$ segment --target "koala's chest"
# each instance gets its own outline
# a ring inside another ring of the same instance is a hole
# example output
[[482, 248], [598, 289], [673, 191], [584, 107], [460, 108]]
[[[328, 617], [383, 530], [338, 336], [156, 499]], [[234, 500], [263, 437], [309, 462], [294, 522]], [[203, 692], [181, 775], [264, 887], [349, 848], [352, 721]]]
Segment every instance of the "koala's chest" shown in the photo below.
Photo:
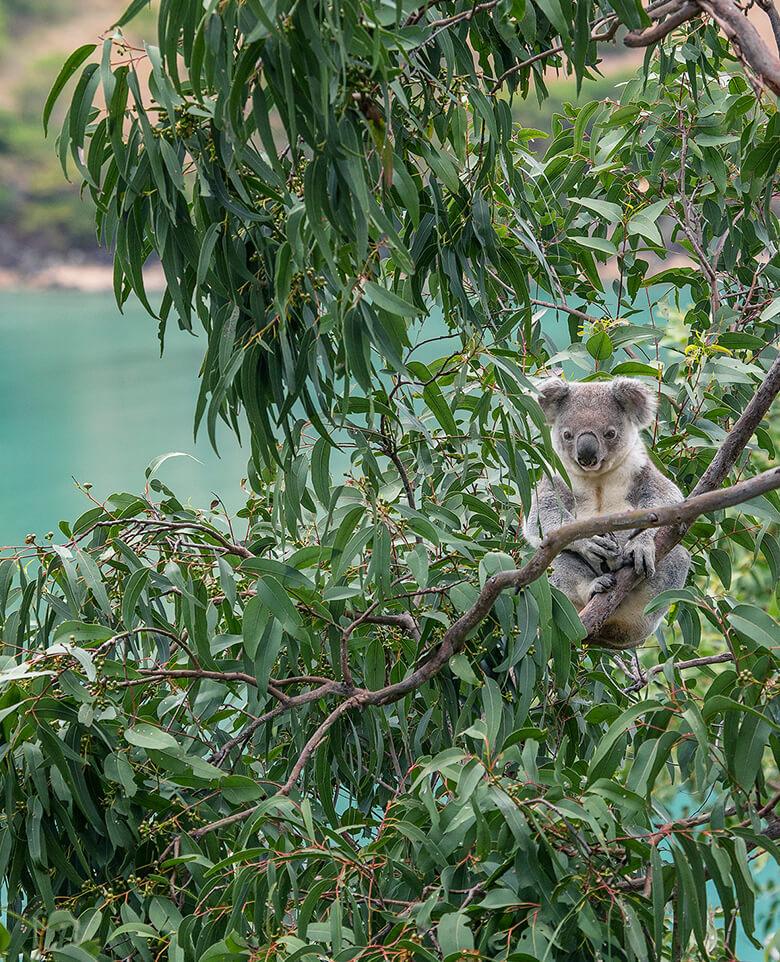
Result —
[[627, 500], [628, 489], [625, 484], [612, 482], [606, 479], [600, 482], [596, 479], [592, 484], [585, 486], [577, 486], [575, 493], [575, 517], [579, 520], [615, 513], [632, 510], [633, 506]]

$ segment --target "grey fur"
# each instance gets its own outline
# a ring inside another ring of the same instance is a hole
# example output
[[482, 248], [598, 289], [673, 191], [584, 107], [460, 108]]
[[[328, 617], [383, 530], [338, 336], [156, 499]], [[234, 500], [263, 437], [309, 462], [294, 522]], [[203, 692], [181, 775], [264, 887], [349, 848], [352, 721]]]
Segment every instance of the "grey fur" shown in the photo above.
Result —
[[[679, 489], [650, 460], [638, 431], [652, 422], [656, 407], [655, 396], [639, 381], [619, 377], [608, 383], [569, 384], [558, 379], [547, 380], [540, 391], [540, 403], [552, 430], [553, 444], [571, 480], [570, 489], [560, 476], [544, 477], [537, 487], [523, 528], [527, 540], [537, 547], [546, 533], [576, 519], [673, 503], [682, 498]], [[684, 585], [690, 565], [689, 553], [679, 545], [655, 567], [654, 529], [632, 535], [627, 531], [575, 541], [553, 561], [551, 583], [565, 593], [579, 610], [596, 594], [609, 590], [615, 580], [610, 573], [629, 563], [644, 578], [605, 624], [593, 642], [612, 648], [631, 648], [642, 644], [658, 627], [666, 610], [645, 616], [644, 607], [662, 591]]]

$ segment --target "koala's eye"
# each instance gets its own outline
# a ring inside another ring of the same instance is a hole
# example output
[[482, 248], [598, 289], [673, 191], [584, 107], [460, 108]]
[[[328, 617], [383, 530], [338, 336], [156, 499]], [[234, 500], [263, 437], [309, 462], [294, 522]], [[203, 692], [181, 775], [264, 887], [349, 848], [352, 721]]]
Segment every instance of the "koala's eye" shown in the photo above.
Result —
[[617, 434], [616, 430], [613, 428], [608, 428], [604, 433], [604, 439], [611, 440], [615, 438]]
[[573, 436], [571, 431], [567, 429], [562, 432], [563, 439], [567, 441], [571, 441]]

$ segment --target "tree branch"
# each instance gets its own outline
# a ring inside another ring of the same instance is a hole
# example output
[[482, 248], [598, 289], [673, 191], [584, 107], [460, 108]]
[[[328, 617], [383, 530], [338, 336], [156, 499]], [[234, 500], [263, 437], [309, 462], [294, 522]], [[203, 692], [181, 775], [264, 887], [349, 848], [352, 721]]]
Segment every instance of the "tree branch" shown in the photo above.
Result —
[[[539, 61], [563, 52], [564, 48], [562, 44], [558, 44], [527, 59], [511, 66], [497, 78], [490, 90], [491, 95], [497, 93], [508, 78]], [[613, 39], [620, 24], [619, 18], [610, 16], [597, 21], [590, 38], [592, 42], [604, 42]], [[601, 35], [596, 31], [596, 27], [608, 23], [607, 29]]]
[[[673, 666], [675, 670], [684, 670], [689, 668], [700, 667], [709, 665], [726, 663], [734, 660], [733, 655], [729, 652], [725, 652], [717, 655], [705, 656], [675, 663]], [[653, 677], [664, 671], [664, 664], [652, 666], [641, 678], [636, 680], [634, 684], [625, 689], [626, 694], [635, 692], [649, 685]]]
[[776, 95], [780, 95], [780, 58], [764, 44], [758, 31], [734, 0], [697, 0], [699, 6], [713, 18], [730, 41], [738, 47], [740, 57]]
[[669, 14], [666, 18], [643, 30], [631, 31], [624, 36], [623, 43], [629, 47], [645, 47], [657, 42], [688, 20], [700, 15], [701, 11], [697, 4], [692, 2], [687, 2], [678, 7], [675, 11]]
[[472, 19], [476, 14], [487, 11], [497, 6], [499, 0], [486, 0], [486, 2], [473, 5], [470, 9], [454, 15], [436, 20], [430, 21], [426, 26], [432, 29], [448, 27], [460, 22]]
[[[504, 591], [523, 588], [540, 577], [557, 555], [576, 539], [620, 530], [636, 530], [673, 525], [678, 529], [702, 514], [738, 504], [780, 487], [780, 466], [724, 489], [705, 492], [671, 505], [585, 519], [565, 525], [547, 535], [540, 546], [521, 568], [498, 572], [486, 581], [474, 604], [447, 629], [440, 645], [421, 666], [400, 681], [377, 690], [353, 689], [335, 682], [290, 700], [300, 703], [329, 694], [343, 694], [346, 699], [331, 711], [308, 741], [293, 766], [287, 780], [279, 790], [281, 794], [289, 794], [306, 765], [337, 720], [353, 708], [386, 705], [400, 700], [429, 681], [444, 668], [452, 656], [462, 650], [469, 635], [490, 613], [496, 601]], [[256, 811], [257, 805], [202, 827], [193, 834], [198, 837], [241, 820]], [[350, 632], [373, 615], [368, 610], [345, 630]], [[780, 362], [777, 375], [780, 381]]]
[[408, 633], [410, 636], [419, 641], [420, 637], [420, 632], [417, 622], [411, 614], [407, 612], [397, 614], [390, 614], [369, 616], [361, 619], [361, 623], [397, 627]]
[[[445, 633], [441, 644], [424, 664], [399, 682], [377, 690], [351, 689], [334, 682], [291, 700], [297, 703], [327, 694], [341, 693], [348, 697], [331, 711], [304, 746], [279, 793], [287, 795], [291, 792], [307, 763], [338, 719], [354, 708], [385, 705], [398, 701], [427, 682], [442, 670], [452, 656], [461, 651], [469, 634], [488, 616], [498, 598], [505, 590], [522, 588], [539, 578], [558, 554], [577, 539], [607, 532], [686, 524], [701, 514], [740, 503], [780, 487], [780, 467], [768, 471], [726, 489], [706, 492], [672, 505], [586, 519], [565, 525], [546, 536], [539, 548], [521, 568], [499, 572], [488, 579], [474, 603]], [[257, 805], [196, 829], [193, 834], [196, 838], [244, 819], [257, 810]], [[352, 630], [372, 616], [367, 612], [348, 627]]]
[[228, 538], [209, 526], [198, 522], [179, 522], [142, 518], [98, 520], [85, 531], [80, 532], [74, 540], [81, 540], [95, 528], [104, 527], [112, 527], [123, 524], [129, 527], [134, 525], [152, 528], [162, 531], [182, 531], [186, 530], [195, 531], [208, 535], [229, 553], [234, 554], [244, 559], [255, 558], [253, 553], [243, 545], [231, 542]]
[[386, 417], [383, 415], [380, 421], [380, 433], [383, 439], [382, 450], [391, 461], [395, 467], [400, 477], [405, 493], [408, 505], [411, 509], [416, 510], [416, 504], [414, 491], [407, 472], [400, 457]]
[[272, 709], [254, 719], [239, 733], [224, 743], [221, 748], [213, 751], [207, 760], [218, 768], [233, 748], [240, 744], [248, 742], [256, 730], [266, 723], [282, 714], [287, 710], [287, 706], [279, 704]]
[[[336, 720], [353, 707], [380, 706], [398, 701], [430, 680], [446, 665], [451, 657], [461, 651], [469, 634], [488, 616], [498, 598], [505, 590], [525, 587], [543, 574], [555, 557], [571, 543], [580, 538], [616, 531], [685, 524], [702, 514], [741, 503], [768, 491], [780, 488], [780, 466], [725, 489], [703, 493], [672, 505], [585, 519], [565, 525], [548, 535], [537, 550], [522, 568], [499, 572], [488, 579], [474, 603], [445, 633], [440, 646], [424, 664], [399, 682], [375, 691], [359, 689], [328, 716], [303, 749], [308, 760]], [[305, 765], [300, 756], [282, 790], [288, 794]]]

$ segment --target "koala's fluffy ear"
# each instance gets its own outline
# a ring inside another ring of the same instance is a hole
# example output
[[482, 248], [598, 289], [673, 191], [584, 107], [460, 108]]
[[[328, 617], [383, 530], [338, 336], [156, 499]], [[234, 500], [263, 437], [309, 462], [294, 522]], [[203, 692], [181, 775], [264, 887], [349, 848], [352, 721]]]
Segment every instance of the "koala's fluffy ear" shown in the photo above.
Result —
[[641, 428], [646, 427], [654, 421], [657, 405], [657, 398], [641, 381], [624, 377], [618, 377], [612, 383], [611, 387], [614, 398], [627, 415]]
[[561, 406], [570, 395], [570, 386], [563, 380], [556, 377], [547, 379], [542, 385], [539, 390], [539, 403], [544, 413], [548, 423], [552, 423], [555, 419], [560, 410]]

